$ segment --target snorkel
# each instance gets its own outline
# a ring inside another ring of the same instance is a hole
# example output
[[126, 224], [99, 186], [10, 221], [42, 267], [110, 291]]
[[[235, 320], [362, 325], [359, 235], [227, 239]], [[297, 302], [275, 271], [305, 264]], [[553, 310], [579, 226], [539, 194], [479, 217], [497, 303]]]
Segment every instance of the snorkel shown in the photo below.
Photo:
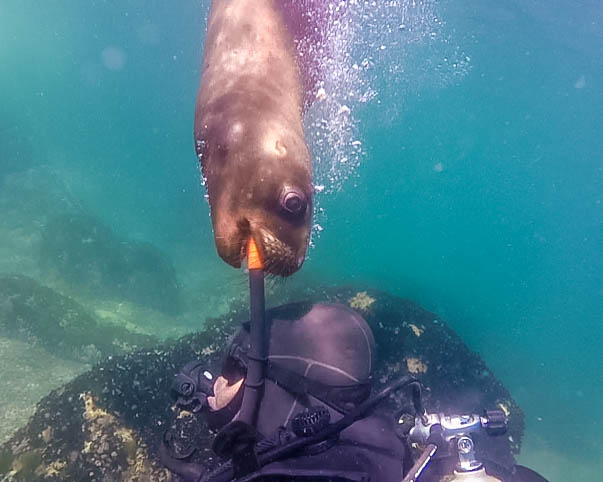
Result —
[[240, 411], [233, 421], [226, 425], [217, 435], [212, 448], [220, 457], [231, 457], [235, 477], [241, 477], [258, 470], [260, 465], [255, 448], [258, 441], [257, 424], [260, 407], [264, 392], [265, 377], [268, 355], [269, 334], [266, 326], [264, 280], [264, 271], [261, 256], [254, 239], [250, 235], [246, 251], [249, 276], [250, 308], [250, 350], [248, 354], [248, 363], [244, 386], [243, 398]]
[[[250, 308], [250, 350], [248, 354], [248, 363], [241, 408], [236, 418], [224, 427], [217, 435], [212, 448], [219, 456], [232, 457], [235, 477], [246, 475], [259, 469], [260, 465], [255, 452], [255, 446], [257, 442], [257, 424], [260, 407], [264, 392], [265, 378], [268, 355], [269, 334], [266, 326], [264, 280], [264, 271], [261, 257], [253, 237], [249, 237], [246, 253], [249, 276]], [[198, 373], [201, 369], [199, 363], [195, 363], [193, 368], [189, 363], [186, 377], [179, 373], [171, 389], [178, 399], [177, 403], [184, 407], [192, 406], [195, 413], [208, 406], [207, 397], [214, 395], [210, 382]], [[204, 475], [204, 471], [200, 466], [172, 458], [165, 448], [171, 442], [164, 437], [164, 444], [159, 448], [162, 462], [171, 470], [179, 474], [186, 480], [197, 481]]]
[[264, 390], [265, 371], [268, 359], [268, 332], [266, 328], [265, 311], [264, 280], [264, 274], [263, 265], [259, 251], [253, 237], [249, 237], [247, 252], [247, 260], [249, 275], [250, 309], [250, 330], [251, 350], [248, 355], [249, 361], [247, 374], [244, 385], [244, 392], [242, 405], [238, 419], [255, 428], [257, 424], [258, 413]]

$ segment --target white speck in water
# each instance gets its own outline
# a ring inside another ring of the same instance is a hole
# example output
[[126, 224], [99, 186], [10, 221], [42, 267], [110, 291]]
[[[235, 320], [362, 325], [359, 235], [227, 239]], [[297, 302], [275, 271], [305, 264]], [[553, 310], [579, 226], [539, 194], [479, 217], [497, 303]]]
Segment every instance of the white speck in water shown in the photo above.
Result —
[[355, 147], [360, 147], [362, 145], [361, 141], [357, 140], [351, 142], [351, 145]]
[[442, 172], [444, 168], [443, 164], [440, 162], [436, 164], [435, 164], [433, 168], [434, 171], [440, 173], [438, 172]]
[[574, 87], [577, 89], [581, 89], [585, 87], [586, 83], [586, 80], [584, 75], [581, 75], [578, 80], [574, 83]]
[[316, 193], [320, 193], [324, 191], [325, 187], [324, 185], [316, 185], [314, 186], [314, 190]]

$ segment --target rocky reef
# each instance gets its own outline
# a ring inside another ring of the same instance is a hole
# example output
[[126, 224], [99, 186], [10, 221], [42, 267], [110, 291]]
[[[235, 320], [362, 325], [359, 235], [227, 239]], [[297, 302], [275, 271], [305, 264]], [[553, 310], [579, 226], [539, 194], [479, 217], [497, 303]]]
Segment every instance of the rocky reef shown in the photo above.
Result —
[[[214, 373], [219, 370], [222, 349], [230, 336], [246, 318], [247, 312], [242, 308], [225, 317], [208, 321], [203, 331], [147, 349], [109, 357], [71, 382], [51, 393], [40, 402], [31, 420], [0, 448], [0, 474], [8, 481], [61, 480], [178, 480], [158, 463], [158, 448], [164, 432], [169, 427], [177, 425], [180, 432], [189, 438], [193, 451], [192, 459], [211, 469], [217, 462], [210, 448], [213, 436], [202, 420], [186, 412], [174, 413], [169, 395], [169, 388], [174, 374], [189, 360], [203, 360]], [[330, 288], [303, 292], [302, 298], [280, 299], [279, 303], [302, 300], [311, 302], [326, 301], [346, 304], [359, 312], [373, 329], [377, 345], [377, 356], [374, 377], [375, 389], [381, 388], [391, 380], [408, 373], [414, 373], [425, 386], [425, 403], [428, 410], [479, 412], [485, 408], [503, 407], [510, 414], [508, 435], [480, 440], [480, 449], [488, 458], [505, 465], [511, 464], [520, 447], [523, 430], [523, 413], [478, 355], [470, 351], [444, 321], [412, 302], [380, 292], [350, 288]], [[406, 393], [401, 392], [379, 408], [393, 415], [409, 403]]]
[[18, 339], [31, 345], [40, 346], [49, 352], [61, 358], [87, 363], [95, 363], [109, 355], [120, 354], [142, 347], [151, 346], [157, 342], [152, 336], [134, 333], [121, 326], [100, 323], [81, 305], [70, 297], [64, 296], [50, 288], [42, 285], [33, 279], [22, 275], [0, 275], [0, 336]]
[[104, 297], [124, 299], [171, 315], [178, 314], [182, 306], [180, 288], [174, 268], [164, 253], [151, 244], [123, 239], [118, 236], [97, 218], [82, 212], [55, 217], [45, 225], [42, 234], [40, 249], [40, 263], [44, 272], [54, 274], [75, 291], [84, 291], [95, 298]]
[[17, 273], [29, 276], [76, 299], [93, 310], [99, 308], [109, 312], [111, 304], [130, 304], [126, 311], [135, 312], [139, 320], [144, 311], [156, 313], [158, 319], [168, 316], [173, 317], [183, 311], [185, 298], [172, 261], [163, 250], [152, 244], [131, 239], [124, 232], [104, 223], [92, 208], [74, 196], [68, 179], [58, 171], [46, 165], [17, 172], [8, 172], [0, 181], [0, 273]]

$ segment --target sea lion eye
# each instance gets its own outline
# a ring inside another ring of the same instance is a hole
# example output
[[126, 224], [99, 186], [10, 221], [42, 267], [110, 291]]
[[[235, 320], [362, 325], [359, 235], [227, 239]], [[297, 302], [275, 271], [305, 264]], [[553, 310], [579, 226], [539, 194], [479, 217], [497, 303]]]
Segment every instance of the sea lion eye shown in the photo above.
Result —
[[307, 206], [307, 202], [304, 194], [294, 189], [287, 189], [282, 192], [280, 203], [284, 210], [292, 214], [296, 215], [300, 215], [305, 213]]

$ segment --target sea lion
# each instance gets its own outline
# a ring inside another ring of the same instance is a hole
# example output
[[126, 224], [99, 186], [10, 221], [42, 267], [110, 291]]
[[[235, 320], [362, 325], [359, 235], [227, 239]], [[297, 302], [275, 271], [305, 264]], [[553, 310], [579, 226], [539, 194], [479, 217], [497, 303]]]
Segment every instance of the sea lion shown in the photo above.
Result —
[[232, 266], [239, 267], [246, 254], [247, 239], [252, 236], [257, 243], [267, 273], [288, 276], [298, 270], [304, 261], [310, 235], [312, 212], [312, 167], [310, 153], [305, 140], [302, 120], [305, 89], [297, 57], [294, 35], [289, 27], [292, 20], [283, 13], [286, 4], [276, 0], [213, 0], [208, 23], [201, 82], [197, 98], [195, 117], [195, 146], [208, 192], [215, 243], [219, 255]]

